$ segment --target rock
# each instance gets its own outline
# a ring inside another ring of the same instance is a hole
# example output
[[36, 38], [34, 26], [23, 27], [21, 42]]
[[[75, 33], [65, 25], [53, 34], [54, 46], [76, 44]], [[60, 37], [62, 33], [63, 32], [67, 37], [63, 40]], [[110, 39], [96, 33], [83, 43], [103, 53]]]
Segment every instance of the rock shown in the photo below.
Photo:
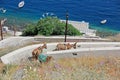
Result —
[[15, 80], [22, 80], [22, 78], [23, 78], [25, 74], [24, 69], [21, 69], [17, 70], [14, 74], [12, 79]]

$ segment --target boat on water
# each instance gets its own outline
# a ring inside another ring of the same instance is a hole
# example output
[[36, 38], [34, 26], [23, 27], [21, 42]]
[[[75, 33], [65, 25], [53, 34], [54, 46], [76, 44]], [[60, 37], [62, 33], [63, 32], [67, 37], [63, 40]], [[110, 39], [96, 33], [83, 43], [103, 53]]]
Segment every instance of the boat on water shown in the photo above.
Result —
[[19, 2], [18, 7], [21, 8], [24, 6], [25, 2], [24, 1], [20, 1], [22, 2]]
[[0, 8], [0, 10], [2, 13], [6, 13], [7, 10], [3, 8]]
[[107, 20], [103, 20], [99, 23], [104, 24], [108, 21]]

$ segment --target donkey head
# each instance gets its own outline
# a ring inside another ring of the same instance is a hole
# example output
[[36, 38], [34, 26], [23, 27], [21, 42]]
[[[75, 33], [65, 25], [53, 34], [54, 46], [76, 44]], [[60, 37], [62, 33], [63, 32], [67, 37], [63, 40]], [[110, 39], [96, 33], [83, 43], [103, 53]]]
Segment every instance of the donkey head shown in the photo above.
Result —
[[45, 42], [42, 47], [43, 48], [47, 49], [47, 44]]
[[73, 45], [73, 48], [76, 49], [76, 45], [77, 43], [76, 41]]

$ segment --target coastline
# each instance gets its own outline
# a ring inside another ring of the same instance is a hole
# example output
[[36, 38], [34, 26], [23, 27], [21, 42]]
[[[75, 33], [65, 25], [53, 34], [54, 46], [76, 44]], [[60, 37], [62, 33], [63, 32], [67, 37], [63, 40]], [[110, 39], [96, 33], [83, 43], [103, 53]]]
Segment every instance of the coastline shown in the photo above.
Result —
[[[88, 36], [90, 35], [95, 36], [97, 35], [95, 34], [97, 31], [100, 32], [104, 32], [109, 34], [110, 32], [110, 34], [113, 33], [117, 34], [120, 33], [120, 31], [113, 30], [105, 28], [102, 28], [98, 26], [88, 23], [90, 22], [80, 21], [74, 21], [70, 20], [69, 19], [68, 24], [72, 24], [73, 26], [79, 30], [82, 30], [83, 34], [84, 33], [90, 34]], [[8, 21], [5, 23], [5, 26], [11, 27], [11, 25], [15, 26], [19, 28], [24, 28], [25, 25], [33, 23], [35, 23], [39, 20], [29, 19], [23, 18], [19, 18], [11, 17], [11, 20], [10, 18], [9, 20], [10, 17], [8, 17]], [[62, 20], [60, 21], [64, 21], [66, 20]]]
[[[7, 18], [8, 19], [6, 23], [6, 26], [9, 26], [10, 25], [11, 26], [11, 25], [19, 26], [20, 27], [21, 26], [21, 27], [25, 25], [26, 25], [31, 23], [36, 23], [40, 18], [35, 18], [35, 17], [24, 17], [24, 16], [17, 16], [17, 14], [13, 16], [12, 15], [11, 13], [3, 14], [0, 15], [0, 19]], [[97, 31], [104, 31], [104, 32], [114, 32], [114, 33], [120, 33], [120, 31], [119, 30], [114, 30], [112, 28], [108, 28], [108, 26], [106, 26], [106, 24], [105, 25], [97, 25], [97, 24], [92, 24], [91, 22], [88, 21], [84, 21], [89, 23], [89, 29], [97, 30]], [[74, 24], [79, 23], [83, 21], [77, 21], [77, 20], [68, 20]], [[62, 20], [61, 18], [60, 20]], [[16, 16], [17, 16], [17, 17]]]
[[[72, 1], [62, 1], [64, 0], [58, 1], [43, 1], [35, 0], [37, 1], [32, 1], [26, 0], [28, 1], [24, 1], [28, 4], [23, 7], [24, 8], [19, 9], [17, 5], [17, 3], [20, 1], [9, 1], [9, 3], [2, 1], [1, 4], [1, 8], [2, 6], [7, 10], [6, 13], [2, 13], [0, 14], [0, 18], [6, 18], [6, 16], [9, 20], [13, 18], [14, 18], [19, 21], [14, 22], [17, 23], [21, 24], [25, 22], [30, 21], [34, 23], [35, 20], [35, 22], [37, 21], [41, 18], [44, 13], [52, 13], [56, 16], [57, 16], [62, 19], [65, 19], [66, 8], [68, 11], [69, 15], [69, 19], [74, 21], [75, 20], [79, 21], [84, 20], [90, 23], [90, 25], [95, 24], [95, 27], [92, 27], [91, 28], [99, 30], [96, 27], [101, 27], [103, 31], [104, 28], [109, 28], [104, 31], [108, 31], [108, 29], [113, 29], [120, 31], [120, 26], [119, 28], [120, 22], [119, 24], [120, 18], [118, 17], [119, 15], [119, 9], [114, 7], [119, 7], [119, 5], [117, 4], [113, 4], [113, 1], [108, 1], [104, 1], [104, 3], [99, 0], [95, 1], [92, 1], [92, 3], [100, 3], [97, 5], [91, 5], [91, 0], [89, 1], [83, 0], [82, 2], [78, 0]], [[100, 21], [105, 19], [107, 20], [107, 24], [104, 25], [108, 27], [100, 26], [99, 25]], [[106, 4], [109, 5], [113, 5], [111, 6], [106, 7]], [[73, 5], [73, 1], [74, 3], [76, 5]], [[14, 19], [10, 21], [13, 22]], [[82, 4], [85, 3], [86, 5]], [[108, 2], [110, 3], [108, 4], [107, 4]], [[31, 5], [32, 3], [32, 7]], [[47, 7], [46, 5], [47, 3]], [[4, 4], [5, 3], [7, 4]]]
[[[73, 25], [74, 27], [80, 31], [83, 35], [83, 36], [88, 37], [96, 37], [96, 30], [92, 29], [89, 28], [89, 22], [81, 21], [77, 22], [79, 21], [73, 21], [69, 20], [68, 23], [69, 24]], [[60, 20], [64, 22], [66, 21], [64, 20]]]
[[[104, 26], [104, 28], [88, 23], [90, 22], [80, 21], [73, 21], [69, 20], [70, 25], [72, 22], [72, 25], [76, 28], [81, 31], [85, 31], [86, 36], [85, 34], [84, 37], [98, 37], [105, 38], [111, 36], [115, 36], [119, 34], [120, 34], [120, 31], [109, 29]], [[81, 27], [80, 29], [78, 28]], [[82, 26], [79, 26], [80, 25]]]
[[120, 31], [115, 30], [108, 28], [107, 29], [104, 25], [104, 28], [103, 28], [98, 25], [92, 24], [83, 20], [84, 21], [80, 21], [70, 20], [68, 21], [73, 24], [79, 23], [83, 23], [81, 22], [85, 23], [84, 22], [88, 24], [89, 28], [90, 29], [94, 30], [98, 31], [96, 30], [100, 31], [109, 32], [120, 33]]
[[[103, 37], [113, 36], [119, 34], [120, 34], [120, 31], [113, 30], [105, 28], [101, 28], [97, 26], [93, 25], [92, 26], [89, 22], [81, 21], [75, 21], [69, 20], [68, 23], [71, 24], [77, 29], [81, 32], [85, 34], [84, 37], [101, 37], [105, 38]], [[61, 20], [64, 21], [65, 23], [65, 20]]]
[[120, 33], [120, 31], [115, 30], [108, 28], [103, 27], [105, 28], [103, 28], [93, 24], [90, 24], [90, 28], [93, 29], [100, 31], [109, 32]]
[[[7, 21], [6, 24], [8, 27], [9, 25], [17, 25], [17, 26], [23, 26], [23, 25], [26, 25], [31, 23], [36, 23], [39, 19], [38, 18], [33, 18], [33, 17], [30, 18], [31, 17], [27, 18], [23, 16], [17, 16], [17, 17], [16, 16], [11, 16], [11, 15], [8, 16], [8, 15], [4, 15], [3, 14], [0, 16], [0, 19], [4, 19], [4, 18], [7, 18], [8, 19]], [[105, 26], [103, 25], [102, 27], [101, 25], [92, 24], [89, 21], [87, 21], [89, 23], [89, 29], [98, 30], [98, 31], [104, 31], [104, 32], [114, 32], [114, 33], [120, 33], [120, 31], [119, 30], [114, 30], [112, 28], [108, 28], [106, 25]], [[81, 23], [82, 21], [76, 21], [76, 20], [69, 20], [70, 23], [72, 22], [73, 24], [76, 24], [76, 23]], [[64, 21], [63, 19], [59, 19]], [[84, 21], [84, 20], [83, 21]], [[86, 22], [86, 21], [85, 21]]]
[[[91, 30], [92, 29], [95, 29], [97, 31], [96, 34], [98, 36], [104, 38], [109, 37], [112, 36], [110, 37], [115, 37], [116, 36], [120, 34], [120, 31], [113, 30], [111, 29], [98, 27], [94, 25], [90, 25]], [[117, 38], [118, 37], [116, 37], [116, 38]]]

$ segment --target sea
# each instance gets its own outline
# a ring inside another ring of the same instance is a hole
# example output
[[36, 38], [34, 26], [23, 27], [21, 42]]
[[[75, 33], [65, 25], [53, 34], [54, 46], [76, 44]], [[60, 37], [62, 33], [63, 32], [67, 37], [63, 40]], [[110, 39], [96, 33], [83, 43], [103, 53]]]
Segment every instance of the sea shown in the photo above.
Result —
[[[0, 10], [0, 19], [7, 18], [7, 20], [6, 25], [8, 21], [8, 23], [11, 23], [15, 25], [18, 25], [32, 22], [36, 22], [42, 18], [43, 18], [47, 15], [48, 16], [56, 16], [61, 19], [65, 20], [66, 18], [66, 13], [68, 13], [69, 19], [69, 20], [78, 21], [82, 21], [89, 22], [90, 26], [90, 28], [103, 30], [107, 31], [111, 31], [120, 32], [120, 0], [0, 0], [0, 9], [2, 9], [6, 10], [6, 12], [2, 12], [2, 10]], [[23, 7], [21, 8], [18, 7], [19, 2], [21, 2], [22, 1], [26, 2], [25, 3]], [[103, 24], [99, 23], [103, 20], [107, 20], [105, 24]]]

